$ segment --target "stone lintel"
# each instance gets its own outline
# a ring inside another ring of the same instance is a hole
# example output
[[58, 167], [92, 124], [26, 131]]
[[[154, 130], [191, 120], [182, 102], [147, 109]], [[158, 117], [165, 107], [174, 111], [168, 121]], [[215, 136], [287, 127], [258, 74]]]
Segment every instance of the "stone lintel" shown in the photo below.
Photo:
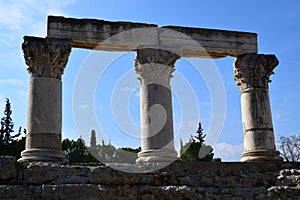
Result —
[[257, 34], [245, 32], [229, 31], [210, 29], [182, 27], [176, 26], [168, 26], [158, 27], [158, 25], [141, 23], [125, 22], [115, 22], [92, 19], [78, 19], [53, 16], [48, 16], [48, 37], [64, 38], [68, 38], [72, 39], [72, 47], [103, 50], [110, 51], [132, 51], [143, 48], [163, 48], [168, 50], [175, 49], [180, 49], [182, 57], [209, 57], [216, 58], [228, 56], [232, 56], [237, 57], [244, 54], [253, 53], [257, 53]]
[[[68, 18], [53, 16], [48, 16], [48, 23], [47, 34], [49, 38], [51, 36], [59, 38], [73, 38], [72, 47], [81, 48], [102, 50], [111, 51], [131, 51], [136, 50], [138, 46], [152, 46], [158, 43], [158, 38], [157, 25], [151, 24], [142, 23], [124, 22], [115, 22], [93, 19], [82, 19]], [[125, 34], [117, 36], [116, 35], [125, 31], [129, 31]], [[129, 30], [133, 30], [134, 29], [140, 29], [133, 33]]]
[[[182, 57], [207, 57], [207, 54], [213, 58], [223, 57], [230, 56], [238, 57], [240, 55], [251, 53], [257, 53], [257, 34], [255, 33], [234, 31], [211, 29], [201, 28], [197, 28], [174, 26], [164, 26], [160, 28], [160, 37], [163, 46], [170, 44], [176, 46], [180, 46], [182, 50]], [[178, 33], [173, 38], [170, 30], [178, 32], [184, 34], [182, 38]], [[189, 38], [190, 38], [198, 43], [191, 43]], [[199, 49], [199, 45], [201, 46]]]

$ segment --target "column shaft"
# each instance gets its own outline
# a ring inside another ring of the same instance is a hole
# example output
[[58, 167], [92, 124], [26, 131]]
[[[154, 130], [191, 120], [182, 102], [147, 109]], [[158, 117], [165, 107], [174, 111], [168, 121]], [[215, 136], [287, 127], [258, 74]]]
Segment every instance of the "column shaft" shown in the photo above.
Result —
[[273, 75], [273, 69], [278, 65], [278, 61], [274, 55], [248, 54], [236, 59], [234, 67], [235, 67], [235, 79], [241, 91], [241, 100], [242, 118], [244, 141], [244, 152], [241, 161], [280, 161], [279, 153], [276, 149], [275, 144], [273, 127], [268, 88], [269, 78], [272, 73]]
[[168, 148], [174, 150], [173, 134], [172, 106], [172, 102], [171, 93], [170, 89], [164, 86], [156, 84], [150, 84], [141, 86], [140, 91], [141, 99], [140, 97], [141, 121], [142, 128], [141, 131], [142, 147], [144, 150], [159, 149]]

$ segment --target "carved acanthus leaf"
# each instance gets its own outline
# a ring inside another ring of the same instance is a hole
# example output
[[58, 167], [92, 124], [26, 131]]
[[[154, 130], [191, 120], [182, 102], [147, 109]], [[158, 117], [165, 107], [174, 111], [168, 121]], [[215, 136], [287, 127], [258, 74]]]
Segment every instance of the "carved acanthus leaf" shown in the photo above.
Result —
[[244, 92], [252, 88], [258, 88], [267, 89], [268, 87], [268, 83], [271, 82], [270, 77], [273, 73], [274, 75], [273, 70], [279, 63], [279, 62], [275, 56], [276, 55], [253, 54], [247, 54], [239, 57], [235, 60], [234, 67], [234, 78], [236, 82], [236, 83], [240, 88], [241, 92]]
[[24, 36], [24, 41], [22, 45], [22, 49], [23, 51], [26, 64], [28, 66], [27, 70], [31, 75], [33, 77], [50, 77], [60, 79], [63, 73], [67, 63], [71, 50], [70, 44], [71, 40], [67, 39], [49, 38], [41, 38]]
[[174, 70], [174, 65], [177, 60], [179, 57], [178, 55], [172, 52], [166, 50], [158, 49], [153, 49], [147, 48], [149, 49], [141, 49], [137, 50], [137, 54], [135, 62], [135, 69], [137, 73], [138, 73], [140, 77], [139, 78], [141, 82], [141, 85], [145, 85], [154, 83], [157, 84], [163, 85], [168, 88], [170, 84], [170, 80], [173, 76], [171, 75]]

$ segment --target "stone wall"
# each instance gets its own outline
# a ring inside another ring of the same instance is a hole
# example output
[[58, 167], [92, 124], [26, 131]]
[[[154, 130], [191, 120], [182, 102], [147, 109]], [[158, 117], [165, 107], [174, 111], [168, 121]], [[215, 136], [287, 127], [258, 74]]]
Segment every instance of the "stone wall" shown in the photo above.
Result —
[[[296, 163], [288, 164], [274, 163], [270, 162], [262, 163], [186, 163], [176, 162], [169, 166], [154, 172], [140, 173], [127, 173], [115, 170], [108, 166], [102, 165], [64, 165], [52, 163], [43, 163], [19, 164], [14, 157], [0, 157], [0, 199], [82, 199], [86, 200], [91, 199], [116, 199], [120, 200], [141, 199], [145, 200], [162, 199], [188, 200], [197, 199], [267, 199], [300, 199], [300, 171]], [[135, 166], [123, 164], [118, 166], [125, 168], [133, 167], [140, 168], [139, 166]]]

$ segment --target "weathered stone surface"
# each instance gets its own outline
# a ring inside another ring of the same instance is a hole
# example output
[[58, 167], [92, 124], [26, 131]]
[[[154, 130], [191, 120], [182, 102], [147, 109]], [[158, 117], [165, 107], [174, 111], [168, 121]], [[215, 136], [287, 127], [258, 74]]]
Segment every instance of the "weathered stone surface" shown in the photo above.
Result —
[[28, 105], [27, 124], [28, 134], [35, 138], [31, 140], [27, 139], [27, 147], [34, 148], [50, 148], [61, 149], [61, 140], [60, 136], [62, 127], [61, 128], [62, 115], [61, 117], [62, 101], [62, 85], [61, 81], [56, 79], [44, 77], [32, 77], [29, 82], [28, 95], [29, 99]]
[[[173, 199], [177, 200], [190, 199], [222, 199], [226, 200], [237, 199], [258, 199], [262, 200], [285, 199], [298, 199], [300, 196], [298, 177], [300, 173], [298, 165], [291, 163], [282, 165], [276, 162], [238, 163], [186, 163], [176, 162], [169, 166], [156, 171], [144, 173], [127, 173], [115, 170], [105, 165], [92, 166], [84, 165], [62, 165], [55, 163], [36, 162], [18, 167], [17, 177], [9, 180], [0, 178], [0, 199], [42, 199], [46, 200], [59, 199], [116, 199], [120, 200], [153, 199]], [[9, 167], [13, 167], [16, 163], [11, 163]], [[288, 169], [279, 170], [282, 167], [288, 167]], [[116, 166], [120, 164], [110, 164]], [[138, 165], [133, 165], [138, 169]]]
[[38, 200], [42, 199], [42, 197], [41, 186], [35, 186], [31, 185], [27, 186], [23, 185], [0, 185], [0, 199], [3, 200]]
[[61, 149], [62, 103], [62, 84], [60, 80], [52, 78], [44, 77], [31, 77], [29, 83], [28, 101], [27, 124], [26, 148], [21, 154], [22, 158], [19, 160], [44, 161], [52, 161], [50, 160], [65, 161], [65, 154]]
[[61, 78], [67, 63], [71, 50], [70, 39], [50, 38], [41, 38], [25, 36], [22, 47], [26, 64], [28, 67], [27, 69], [30, 75], [28, 98], [27, 127], [26, 144], [26, 149], [21, 154], [22, 158], [19, 161], [49, 161], [66, 162], [65, 155], [61, 148], [61, 137], [62, 115], [62, 87]]
[[[158, 38], [157, 25], [151, 24], [140, 23], [124, 22], [113, 22], [101, 20], [91, 19], [79, 19], [50, 16], [48, 18], [48, 30], [47, 35], [48, 37], [65, 38], [72, 38], [72, 46], [81, 48], [105, 50], [114, 51], [131, 51], [137, 49], [138, 46], [152, 46], [158, 44]], [[116, 34], [121, 33], [127, 30], [127, 33], [120, 35]]]
[[118, 196], [120, 200], [124, 200], [128, 199], [133, 200], [142, 200], [146, 199], [153, 200], [151, 199], [166, 200], [180, 200], [187, 199], [185, 200], [204, 199], [210, 199], [214, 200], [225, 199], [225, 200], [240, 199], [253, 200], [260, 195], [264, 194], [266, 196], [267, 187], [256, 187], [255, 190], [251, 187], [232, 187], [224, 188], [207, 187], [173, 186], [161, 186], [157, 187], [151, 186], [134, 186], [124, 185], [126, 186], [108, 187], [107, 190], [107, 195], [108, 199], [113, 199], [114, 196]]
[[23, 51], [26, 64], [28, 67], [27, 69], [32, 77], [47, 77], [56, 78], [60, 80], [65, 68], [68, 61], [69, 55], [71, 51], [70, 39], [51, 38], [42, 38], [25, 36], [24, 41], [22, 45], [22, 49]]
[[141, 152], [139, 152], [137, 161], [138, 163], [155, 162], [172, 162], [178, 159], [174, 144], [173, 120], [172, 111], [172, 98], [170, 80], [172, 77], [173, 68], [175, 63], [179, 57], [176, 53], [165, 50], [147, 48], [149, 49], [141, 49], [137, 50], [137, 54], [135, 62], [135, 69], [139, 76], [141, 86], [140, 89], [140, 102], [141, 124]]
[[105, 191], [104, 187], [100, 185], [84, 184], [64, 184], [62, 185], [43, 185], [42, 188], [42, 198], [48, 200], [48, 199], [55, 200], [72, 199], [81, 200], [93, 200], [106, 199]]
[[235, 80], [241, 92], [241, 97], [242, 117], [244, 141], [244, 152], [242, 155], [242, 161], [267, 161], [274, 160], [281, 161], [278, 150], [276, 152], [275, 145], [274, 134], [272, 120], [271, 110], [269, 97], [268, 84], [270, 81], [269, 76], [273, 74], [273, 70], [279, 63], [277, 59], [274, 55], [252, 54], [247, 54], [236, 58], [234, 65], [235, 75], [234, 74]]
[[221, 30], [198, 28], [185, 27], [175, 26], [164, 26], [159, 29], [160, 42], [161, 46], [166, 46], [169, 48], [177, 48], [181, 49], [182, 57], [210, 57], [214, 58], [230, 56], [237, 56], [249, 53], [257, 53], [257, 34], [253, 33], [242, 32]]
[[91, 19], [78, 19], [50, 16], [48, 18], [48, 31], [47, 35], [50, 37], [63, 38], [71, 38], [73, 47], [114, 51], [132, 51], [143, 48], [156, 48], [179, 49], [183, 57], [213, 57], [213, 58], [229, 56], [238, 56], [244, 54], [257, 52], [257, 34], [253, 33], [207, 29], [183, 27], [169, 26], [165, 26], [160, 28], [156, 25], [152, 24], [125, 22], [114, 22]]
[[270, 55], [258, 54], [252, 53], [254, 54], [249, 54], [243, 55], [235, 59], [234, 66], [234, 78], [242, 93], [256, 88], [259, 89], [268, 89], [269, 82], [271, 82], [270, 77], [273, 73], [273, 71], [279, 62], [275, 55]]
[[270, 196], [274, 199], [289, 199], [287, 200], [294, 199], [300, 199], [300, 170], [296, 168], [297, 169], [286, 169], [280, 170], [279, 176], [277, 178], [278, 180], [275, 185], [269, 188], [268, 190], [268, 194], [269, 198]]
[[269, 187], [268, 191], [274, 199], [282, 199], [287, 200], [296, 199], [300, 199], [300, 188], [296, 187], [284, 186], [274, 186], [270, 188]]
[[16, 167], [15, 162], [16, 164], [16, 158], [12, 156], [0, 156], [0, 180], [3, 179], [12, 179], [16, 177]]
[[23, 174], [24, 179], [23, 182], [27, 184], [71, 184], [88, 183], [88, 177], [90, 170], [88, 167], [80, 166], [72, 166], [60, 165], [52, 163], [32, 163], [24, 169]]
[[[125, 183], [131, 185], [137, 184], [142, 182], [144, 183], [148, 183], [151, 181], [144, 181], [138, 176], [134, 173], [126, 173], [115, 170], [111, 169], [113, 168], [107, 167], [102, 166], [100, 167], [91, 167], [90, 169], [90, 173], [88, 173], [88, 181], [91, 183], [95, 184], [110, 185], [117, 182], [120, 183]], [[111, 175], [114, 174], [114, 176]]]

